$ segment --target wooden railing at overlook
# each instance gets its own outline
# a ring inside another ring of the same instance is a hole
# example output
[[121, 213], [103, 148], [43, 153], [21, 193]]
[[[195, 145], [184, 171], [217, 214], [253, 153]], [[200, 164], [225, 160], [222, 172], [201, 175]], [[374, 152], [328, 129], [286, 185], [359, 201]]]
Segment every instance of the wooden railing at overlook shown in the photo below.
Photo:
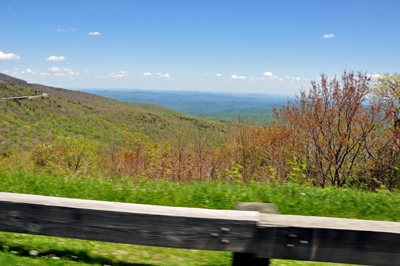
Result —
[[400, 223], [394, 222], [274, 214], [274, 204], [239, 203], [236, 210], [216, 210], [135, 204], [75, 199], [0, 192], [0, 231], [120, 243], [190, 249], [225, 251], [234, 252], [233, 266], [268, 265], [270, 258], [384, 266], [400, 265]]

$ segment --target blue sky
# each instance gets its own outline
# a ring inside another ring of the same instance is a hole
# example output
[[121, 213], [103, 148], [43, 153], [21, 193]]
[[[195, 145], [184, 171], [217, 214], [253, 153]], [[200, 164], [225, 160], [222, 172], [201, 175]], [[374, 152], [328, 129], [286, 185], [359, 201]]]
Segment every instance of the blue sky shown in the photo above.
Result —
[[400, 1], [299, 1], [226, 1], [222, 0], [182, 1], [100, 1], [36, 1], [0, 0], [0, 72], [36, 83], [61, 87], [100, 88], [127, 88], [169, 90], [198, 90], [202, 91], [279, 94], [292, 94], [302, 87], [309, 87], [310, 79], [316, 79], [322, 73], [341, 76], [343, 69], [366, 72], [374, 75], [385, 72], [398, 72], [400, 67], [400, 23], [399, 19]]

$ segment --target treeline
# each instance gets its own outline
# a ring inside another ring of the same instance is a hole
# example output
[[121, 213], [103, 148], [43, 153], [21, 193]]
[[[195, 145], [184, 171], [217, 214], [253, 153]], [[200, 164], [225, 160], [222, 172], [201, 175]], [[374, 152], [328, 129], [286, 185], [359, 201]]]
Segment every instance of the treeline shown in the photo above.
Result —
[[11, 169], [22, 169], [26, 171], [43, 172], [81, 177], [97, 177], [113, 179], [145, 177], [152, 179], [164, 179], [173, 181], [214, 180], [222, 180], [232, 182], [248, 182], [252, 180], [274, 182], [292, 182], [322, 187], [332, 186], [341, 187], [354, 187], [373, 191], [385, 188], [391, 190], [400, 189], [400, 78], [400, 74], [385, 74], [373, 81], [370, 76], [360, 73], [356, 74], [345, 72], [340, 79], [321, 76], [320, 82], [313, 81], [309, 90], [302, 90], [294, 101], [289, 102], [279, 109], [274, 110], [275, 120], [267, 125], [262, 125], [255, 123], [238, 123], [227, 137], [221, 136], [219, 140], [199, 124], [197, 129], [176, 131], [173, 138], [156, 141], [151, 140], [139, 129], [132, 132], [129, 125], [126, 126], [123, 144], [110, 140], [104, 149], [99, 149], [96, 143], [83, 137], [66, 136], [57, 138], [51, 143], [42, 143], [23, 153], [13, 155], [0, 159], [0, 166]]
[[264, 108], [258, 108], [253, 107], [253, 108], [236, 109], [232, 109], [211, 113], [202, 113], [195, 116], [206, 118], [228, 118], [229, 120], [234, 122], [240, 120], [240, 122], [257, 122], [261, 124], [267, 124], [274, 120], [274, 115], [272, 107], [268, 109]]

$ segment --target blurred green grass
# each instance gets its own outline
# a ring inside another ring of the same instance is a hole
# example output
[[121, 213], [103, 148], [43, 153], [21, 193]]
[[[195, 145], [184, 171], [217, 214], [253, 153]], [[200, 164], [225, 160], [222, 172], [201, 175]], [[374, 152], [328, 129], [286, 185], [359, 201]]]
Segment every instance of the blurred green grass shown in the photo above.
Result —
[[[400, 221], [400, 197], [398, 193], [391, 193], [387, 191], [372, 193], [350, 189], [328, 188], [324, 189], [297, 185], [291, 183], [279, 184], [255, 182], [243, 183], [209, 182], [174, 183], [158, 180], [137, 179], [132, 181], [128, 179], [120, 180], [84, 179], [39, 175], [29, 173], [0, 171], [0, 191], [63, 197], [170, 206], [192, 207], [216, 209], [233, 209], [237, 202], [268, 202], [276, 204], [281, 214], [286, 214], [320, 216], [393, 221]], [[70, 239], [9, 233], [0, 233], [0, 265], [183, 265], [231, 265], [231, 253], [176, 249], [118, 244]], [[331, 265], [324, 263], [318, 263], [282, 260], [273, 260], [272, 265]], [[36, 256], [28, 255], [30, 250], [36, 250], [40, 253]]]

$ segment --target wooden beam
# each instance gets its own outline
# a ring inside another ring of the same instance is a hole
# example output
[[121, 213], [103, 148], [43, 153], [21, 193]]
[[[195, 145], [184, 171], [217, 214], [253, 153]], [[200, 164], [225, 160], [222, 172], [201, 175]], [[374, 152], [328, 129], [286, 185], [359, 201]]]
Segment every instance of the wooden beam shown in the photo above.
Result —
[[[233, 265], [268, 265], [268, 258], [331, 262], [383, 266], [400, 265], [400, 223], [391, 222], [272, 214], [262, 214], [252, 211], [209, 210], [205, 209], [170, 207], [63, 198], [9, 193], [0, 193], [0, 231], [24, 233], [82, 239], [142, 245], [195, 249], [228, 251], [235, 252]], [[275, 209], [255, 204], [242, 204], [240, 208], [249, 208], [253, 210]]]
[[[256, 253], [245, 253], [235, 252], [233, 255], [233, 262], [232, 266], [266, 266], [270, 265], [269, 257], [258, 257]], [[237, 202], [235, 208], [236, 210], [245, 211], [257, 211], [261, 213], [268, 214], [277, 214], [278, 210], [275, 204], [269, 203], [259, 203]], [[256, 238], [256, 242], [257, 248], [260, 240], [259, 230]]]
[[75, 199], [10, 193], [0, 193], [0, 231], [52, 236], [81, 239], [143, 245], [194, 249], [255, 253], [255, 238], [257, 223], [260, 218], [258, 212], [241, 212], [226, 210], [210, 210], [206, 209], [171, 207]]
[[250, 211], [255, 211], [266, 214], [278, 214], [278, 210], [276, 205], [272, 203], [263, 203], [243, 202], [237, 202], [235, 206], [235, 210]]
[[387, 266], [400, 265], [400, 223], [394, 222], [318, 217], [286, 215], [261, 214], [261, 222], [259, 223], [260, 241], [256, 257], [298, 260], [344, 263], [383, 266]]

